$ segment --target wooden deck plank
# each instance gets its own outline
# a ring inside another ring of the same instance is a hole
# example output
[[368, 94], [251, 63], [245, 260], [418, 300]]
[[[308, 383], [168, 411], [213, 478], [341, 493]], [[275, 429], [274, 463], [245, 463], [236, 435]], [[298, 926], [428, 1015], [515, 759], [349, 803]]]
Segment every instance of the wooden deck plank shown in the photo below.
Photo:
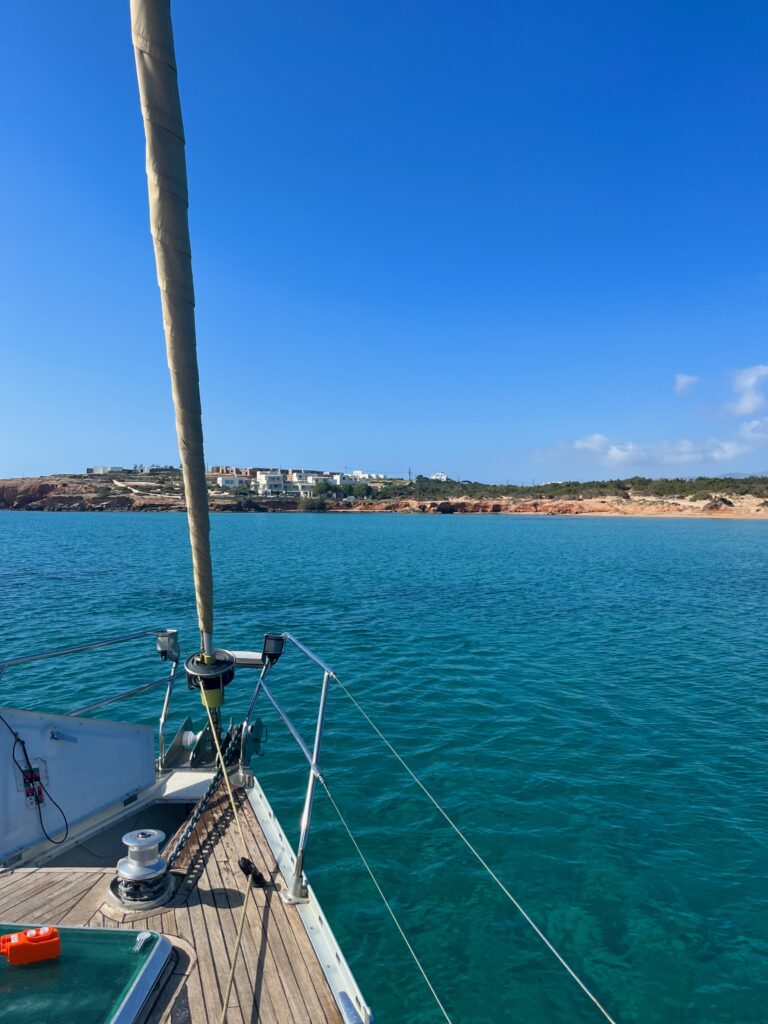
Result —
[[[163, 911], [130, 914], [105, 903], [113, 868], [26, 868], [0, 873], [0, 918], [33, 923], [44, 920], [63, 925], [157, 931], [167, 935], [179, 950], [178, 966], [172, 967], [148, 1024], [218, 1024], [241, 912], [244, 878], [238, 866], [242, 843], [224, 787], [219, 789], [195, 829], [186, 850], [173, 869], [186, 872], [172, 901]], [[271, 884], [269, 888], [250, 890], [241, 950], [237, 958], [233, 987], [226, 1024], [343, 1024], [340, 1013], [296, 909], [285, 905], [279, 897], [279, 888], [285, 884], [254, 813], [243, 791], [236, 795], [248, 856]]]
[[[282, 929], [282, 937], [291, 960], [297, 965], [297, 976], [306, 975], [329, 1024], [337, 1020], [339, 1012], [327, 981], [296, 908], [285, 906], [284, 922], [286, 927]], [[269, 866], [270, 874], [285, 884], [285, 880], [280, 872], [273, 854], [255, 814], [251, 808], [251, 813], [245, 816], [244, 820], [255, 844], [260, 850], [265, 863]]]
[[44, 914], [54, 914], [61, 908], [65, 908], [90, 885], [89, 876], [80, 875], [75, 878], [69, 878], [57, 872], [57, 877], [47, 882], [44, 877], [33, 889], [23, 894], [22, 899], [9, 904], [7, 898], [0, 909], [0, 917], [26, 923], [37, 923], [35, 919]]
[[[231, 971], [232, 953], [235, 947], [237, 929], [232, 911], [232, 903], [237, 901], [238, 891], [232, 887], [236, 880], [231, 877], [223, 877], [217, 857], [211, 856], [206, 865], [206, 877], [209, 887], [209, 892], [217, 911], [217, 923], [222, 933], [223, 944], [226, 954], [227, 971]], [[275, 1015], [268, 993], [255, 992], [254, 979], [243, 960], [242, 950], [237, 959], [237, 966], [233, 981], [233, 992], [245, 1015], [248, 1007], [255, 1007], [257, 1019], [261, 1014], [262, 1006], [267, 1003], [266, 1020]], [[204, 827], [215, 827], [215, 820], [198, 823], [198, 831]], [[252, 1015], [248, 1014], [249, 1021]]]
[[93, 881], [92, 876], [80, 876], [69, 883], [60, 879], [55, 884], [38, 893], [33, 900], [27, 902], [27, 913], [37, 914], [41, 912], [53, 914], [63, 913], [86, 892], [92, 887]]
[[176, 914], [181, 928], [180, 934], [190, 942], [196, 950], [206, 1013], [211, 1020], [218, 1020], [221, 1012], [222, 999], [219, 987], [218, 975], [213, 966], [213, 952], [209, 941], [205, 918], [205, 908], [196, 896], [189, 899], [184, 908], [186, 919], [181, 912]]
[[56, 923], [65, 926], [81, 926], [86, 924], [104, 901], [108, 883], [113, 872], [100, 872], [94, 876], [92, 886], [74, 903], [61, 915]]
[[[285, 1000], [297, 1024], [307, 1019], [307, 1007], [295, 977], [292, 964], [287, 957], [280, 935], [280, 918], [284, 916], [286, 908], [275, 889], [268, 890], [252, 889], [250, 905], [246, 926], [255, 937], [260, 935], [267, 954], [265, 966], [265, 978], [273, 969], [281, 984]], [[236, 829], [231, 828], [221, 833], [221, 842], [230, 864], [236, 864], [241, 842]], [[271, 876], [269, 864], [261, 857], [259, 848], [252, 842], [246, 842], [249, 855], [257, 868], [268, 880]], [[250, 834], [246, 819], [251, 810], [249, 804], [246, 809], [241, 805], [239, 812], [243, 821], [245, 835]]]
[[[243, 948], [239, 958], [236, 976], [243, 972], [248, 973], [251, 997], [264, 1012], [263, 1017], [267, 1020], [271, 1019], [270, 1014], [287, 1024], [293, 1024], [294, 1018], [292, 1014], [286, 1015], [283, 984], [275, 963], [269, 957], [268, 943], [261, 942], [261, 919], [254, 920], [255, 905], [253, 890], [250, 895], [245, 927], [242, 940]], [[227, 909], [230, 922], [232, 946], [235, 940], [241, 912], [244, 887], [244, 877], [237, 866], [237, 861], [242, 852], [239, 834], [231, 820], [228, 801], [225, 805], [219, 804], [218, 813], [213, 813], [211, 824], [216, 837], [212, 869], [217, 871], [227, 898]], [[223, 839], [231, 832], [231, 841], [224, 845]]]
[[16, 908], [20, 906], [26, 901], [35, 899], [41, 890], [40, 884], [33, 886], [29, 886], [15, 897], [13, 892], [7, 892], [0, 897], [0, 919], [9, 919], [8, 910], [11, 909], [11, 919]]
[[[211, 855], [211, 845], [205, 823], [213, 809], [209, 809], [204, 816], [190, 839], [188, 850], [188, 867], [194, 879], [194, 885], [186, 891], [185, 905], [176, 909], [176, 917], [180, 935], [190, 941], [196, 950], [201, 984], [200, 989], [207, 1017], [202, 1018], [219, 1021], [229, 962], [223, 942], [206, 872], [206, 861]], [[237, 992], [230, 999], [229, 1019], [235, 1024], [243, 1020], [239, 1009]], [[195, 1006], [190, 1004], [194, 1018]]]
[[[197, 894], [205, 908], [213, 908], [214, 912], [206, 912], [205, 917], [208, 939], [217, 968], [220, 1001], [223, 1001], [224, 994], [231, 965], [231, 954], [234, 943], [234, 937], [225, 935], [221, 893], [217, 891], [219, 887], [219, 880], [212, 877], [211, 869], [215, 858], [213, 847], [215, 836], [212, 829], [212, 821], [219, 809], [214, 806], [198, 823], [195, 830], [195, 835], [199, 849], [207, 851], [197, 887]], [[237, 1012], [242, 1006], [249, 1007], [252, 1001], [252, 994], [236, 974], [229, 1000], [228, 1016], [234, 1021], [242, 1018], [242, 1013]]]
[[77, 885], [77, 879], [56, 873], [49, 878], [37, 876], [35, 880], [24, 887], [14, 899], [13, 891], [7, 892], [3, 895], [3, 907], [10, 902], [17, 906], [25, 905], [36, 901], [42, 896], [58, 887], [65, 886], [71, 887]]
[[23, 893], [35, 890], [39, 887], [41, 883], [36, 871], [17, 870], [13, 872], [8, 872], [8, 882], [0, 892], [0, 904], [9, 898], [13, 900], [18, 900]]
[[38, 924], [57, 923], [60, 917], [65, 914], [70, 907], [81, 899], [84, 894], [88, 892], [91, 886], [82, 884], [52, 897], [48, 896], [42, 898], [32, 906], [28, 906], [24, 914], [23, 923]]
[[[267, 1021], [278, 1019], [283, 1020], [285, 1015], [278, 1015], [275, 1006], [280, 1007], [286, 1001], [281, 981], [272, 964], [268, 964], [266, 959], [267, 947], [261, 940], [261, 930], [260, 921], [254, 926], [253, 916], [255, 908], [253, 890], [249, 896], [249, 906], [242, 938], [242, 948], [239, 956], [236, 976], [245, 975], [248, 979], [252, 1003], [256, 1007], [257, 1019]], [[244, 877], [240, 871], [235, 872], [230, 860], [216, 857], [216, 864], [226, 896], [232, 948], [235, 941], [242, 910], [242, 897], [244, 890]]]
[[[273, 882], [276, 888], [270, 891], [272, 927], [273, 935], [269, 943], [271, 953], [280, 957], [280, 975], [288, 990], [286, 994], [293, 997], [294, 1011], [300, 1015], [302, 1011], [297, 999], [303, 999], [305, 1006], [303, 1012], [310, 1017], [297, 1016], [298, 1021], [309, 1019], [318, 1024], [335, 1024], [340, 1021], [339, 1011], [303, 925], [296, 909], [283, 903], [277, 890], [285, 882], [252, 808], [243, 791], [239, 791], [237, 797], [247, 841], [253, 859], [266, 878]], [[311, 987], [302, 983], [302, 967], [309, 969], [310, 964], [314, 968]], [[261, 904], [267, 899], [263, 890], [255, 890], [256, 901]], [[237, 863], [231, 848], [235, 833], [231, 831], [231, 839], [224, 841], [230, 844], [230, 863]]]
[[199, 1021], [207, 1021], [205, 1014], [205, 1002], [203, 992], [203, 981], [198, 960], [194, 966], [187, 980], [184, 990], [186, 1001], [189, 1011], [189, 1019], [195, 1024]]
[[39, 869], [33, 868], [18, 868], [0, 872], [0, 896], [7, 889], [27, 884], [32, 881], [32, 877], [36, 874]]

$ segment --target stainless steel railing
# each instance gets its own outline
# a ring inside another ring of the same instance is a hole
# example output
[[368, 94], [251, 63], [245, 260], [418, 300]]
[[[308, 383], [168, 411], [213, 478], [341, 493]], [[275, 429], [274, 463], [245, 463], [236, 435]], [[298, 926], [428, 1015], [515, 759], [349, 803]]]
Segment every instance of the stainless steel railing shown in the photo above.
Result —
[[[278, 638], [294, 647], [322, 670], [323, 674], [313, 744], [311, 750], [290, 718], [273, 694], [265, 680], [278, 658], [272, 659], [265, 653], [260, 673], [243, 726], [248, 725], [260, 693], [264, 694], [283, 722], [304, 755], [309, 765], [308, 780], [300, 823], [300, 832], [293, 875], [286, 890], [280, 893], [286, 903], [298, 903], [307, 901], [307, 889], [303, 868], [310, 828], [316, 783], [322, 776], [320, 769], [320, 757], [329, 683], [331, 679], [338, 678], [332, 668], [289, 632], [269, 635], [273, 640]], [[243, 738], [247, 730], [243, 728]], [[268, 648], [265, 640], [265, 652]]]
[[157, 689], [164, 686], [166, 691], [159, 722], [158, 736], [160, 765], [163, 761], [165, 750], [165, 729], [169, 707], [179, 663], [179, 652], [177, 631], [160, 628], [154, 628], [103, 640], [97, 640], [37, 653], [20, 655], [0, 662], [0, 677], [11, 667], [104, 648], [151, 636], [156, 637], [156, 648], [162, 660], [167, 660], [171, 662], [169, 675], [155, 681], [125, 690], [84, 706], [72, 710], [66, 713], [74, 716], [97, 710], [128, 698]]
[[[317, 779], [322, 780], [320, 758], [329, 684], [331, 679], [338, 679], [333, 669], [310, 649], [289, 632], [278, 634], [267, 634], [262, 654], [251, 651], [230, 651], [240, 668], [252, 668], [261, 670], [244, 720], [241, 768], [247, 767], [243, 762], [247, 726], [250, 722], [259, 696], [263, 693], [297, 744], [309, 765], [309, 772], [301, 818], [295, 868], [287, 890], [281, 894], [286, 903], [306, 902], [307, 891], [303, 868], [310, 827]], [[83, 715], [129, 698], [165, 687], [165, 694], [159, 721], [159, 766], [163, 768], [165, 755], [165, 728], [180, 660], [177, 630], [154, 628], [103, 640], [98, 640], [36, 653], [26, 654], [0, 661], [0, 677], [11, 667], [104, 648], [152, 636], [156, 637], [156, 648], [162, 659], [171, 662], [168, 676], [105, 697], [67, 712], [71, 715]], [[321, 669], [323, 674], [313, 740], [311, 748], [272, 692], [265, 680], [281, 655], [286, 644], [290, 645]], [[279, 654], [269, 653], [267, 639], [281, 648]]]
[[79, 653], [106, 647], [154, 635], [167, 634], [175, 634], [176, 631], [157, 628], [144, 630], [134, 633], [104, 640], [93, 641], [32, 654], [27, 654], [4, 660], [0, 660], [0, 678], [8, 667], [53, 658], [70, 654]]

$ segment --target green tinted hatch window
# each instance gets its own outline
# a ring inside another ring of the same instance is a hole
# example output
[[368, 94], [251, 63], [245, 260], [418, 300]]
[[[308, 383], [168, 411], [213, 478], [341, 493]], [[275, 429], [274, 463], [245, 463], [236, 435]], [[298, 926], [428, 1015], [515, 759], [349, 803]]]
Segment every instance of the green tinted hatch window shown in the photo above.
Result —
[[[108, 1024], [115, 1016], [141, 975], [159, 941], [157, 933], [149, 933], [137, 950], [137, 932], [114, 929], [63, 928], [59, 929], [62, 953], [58, 959], [24, 966], [11, 966], [4, 957], [0, 957], [0, 1023], [17, 1024], [22, 1021], [42, 1024]], [[36, 925], [0, 924], [0, 936]]]

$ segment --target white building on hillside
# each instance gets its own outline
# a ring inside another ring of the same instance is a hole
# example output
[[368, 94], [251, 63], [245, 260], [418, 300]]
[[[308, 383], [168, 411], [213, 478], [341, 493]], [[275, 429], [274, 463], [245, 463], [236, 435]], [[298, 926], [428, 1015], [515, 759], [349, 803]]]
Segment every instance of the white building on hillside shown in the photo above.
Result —
[[314, 484], [304, 481], [287, 479], [284, 484], [285, 488], [284, 494], [288, 497], [298, 499], [314, 496]]
[[298, 483], [303, 483], [324, 478], [330, 478], [330, 474], [324, 473], [318, 470], [288, 470], [287, 479]]
[[351, 476], [358, 482], [373, 480], [382, 480], [386, 479], [385, 474], [377, 473], [371, 473], [361, 470], [353, 470]]
[[251, 481], [251, 488], [261, 496], [268, 496], [275, 497], [285, 494], [285, 482], [286, 478], [283, 472], [277, 469], [262, 471], [257, 472], [255, 480]]
[[215, 481], [220, 488], [233, 489], [242, 486], [247, 486], [250, 482], [249, 478], [242, 476], [218, 476]]
[[449, 478], [447, 474], [443, 472], [436, 472], [431, 475], [430, 479], [434, 481], [447, 482]]
[[258, 469], [254, 467], [249, 469], [222, 473], [216, 477], [216, 482], [220, 488], [236, 489], [241, 486], [250, 486], [251, 491], [263, 497], [277, 497], [284, 496], [294, 498], [313, 497], [320, 482], [329, 485], [331, 489], [358, 484], [365, 481], [376, 482], [377, 486], [382, 486], [379, 482], [387, 478], [382, 474], [367, 473], [361, 470], [357, 470], [350, 474], [308, 470]]

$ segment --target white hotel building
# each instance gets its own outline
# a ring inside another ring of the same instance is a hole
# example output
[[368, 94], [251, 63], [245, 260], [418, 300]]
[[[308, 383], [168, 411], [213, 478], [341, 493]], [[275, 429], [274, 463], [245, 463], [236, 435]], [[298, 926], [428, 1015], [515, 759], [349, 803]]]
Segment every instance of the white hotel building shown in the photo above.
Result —
[[263, 497], [289, 497], [298, 499], [313, 496], [317, 485], [322, 481], [334, 486], [353, 485], [369, 480], [384, 480], [383, 474], [368, 474], [358, 470], [349, 475], [342, 473], [326, 473], [319, 471], [267, 469], [251, 471], [248, 475], [233, 474], [216, 476], [217, 486], [224, 489], [235, 489], [242, 486], [248, 487], [255, 493]]

